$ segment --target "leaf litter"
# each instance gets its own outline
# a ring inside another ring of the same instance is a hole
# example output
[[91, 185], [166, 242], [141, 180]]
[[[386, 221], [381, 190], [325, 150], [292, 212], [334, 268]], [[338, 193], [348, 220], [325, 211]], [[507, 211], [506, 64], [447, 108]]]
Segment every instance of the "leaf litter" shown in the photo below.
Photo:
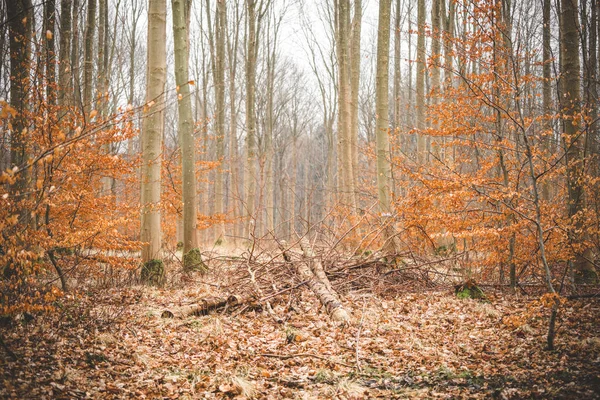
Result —
[[591, 399], [600, 397], [600, 299], [569, 300], [562, 311], [555, 351], [544, 350], [548, 310], [538, 305], [534, 298], [498, 293], [487, 302], [457, 298], [451, 289], [440, 289], [383, 296], [347, 292], [342, 299], [352, 315], [352, 323], [340, 326], [331, 321], [308, 291], [299, 288], [286, 294], [288, 301], [276, 304], [273, 311], [285, 317], [283, 323], [275, 321], [268, 313], [255, 309], [239, 313], [228, 311], [179, 319], [160, 319], [160, 310], [176, 305], [187, 304], [211, 295], [215, 288], [189, 280], [183, 288], [160, 288], [135, 287], [92, 291], [63, 299], [56, 313], [37, 316], [32, 322], [23, 321], [1, 329], [4, 342], [18, 356], [15, 362], [0, 348], [0, 397], [52, 399], [81, 398], [137, 398], [141, 399], [244, 398], [350, 399], [371, 398], [566, 398]]

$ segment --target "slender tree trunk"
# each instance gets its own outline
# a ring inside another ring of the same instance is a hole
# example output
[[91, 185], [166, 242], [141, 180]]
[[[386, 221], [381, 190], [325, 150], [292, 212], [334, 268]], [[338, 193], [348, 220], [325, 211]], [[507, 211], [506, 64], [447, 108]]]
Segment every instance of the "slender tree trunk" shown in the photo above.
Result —
[[60, 106], [65, 106], [71, 102], [72, 98], [72, 80], [73, 72], [71, 68], [70, 55], [71, 50], [72, 26], [72, 0], [62, 0], [61, 3], [60, 28], [60, 37], [58, 90], [58, 102]]
[[[425, 0], [418, 0], [418, 15], [417, 60], [416, 67], [417, 71], [416, 82], [416, 126], [419, 131], [425, 129], [425, 79], [426, 65], [425, 42]], [[426, 138], [423, 133], [419, 132], [417, 138], [417, 159], [419, 163], [423, 163], [428, 159], [427, 152], [427, 143]]]
[[[415, 109], [413, 105], [413, 63], [409, 61], [408, 70], [408, 78], [407, 87], [408, 91], [407, 108], [409, 111], [406, 119], [408, 128], [414, 128], [414, 120], [412, 116], [415, 113]], [[412, 33], [408, 35], [408, 48], [409, 58], [412, 62], [412, 51], [413, 45], [412, 43], [413, 35]], [[408, 32], [412, 32], [412, 7], [409, 7]], [[408, 0], [410, 2], [413, 0]], [[412, 3], [408, 4], [412, 5]]]
[[342, 205], [354, 210], [356, 209], [355, 193], [353, 187], [352, 164], [351, 119], [352, 115], [351, 108], [351, 101], [350, 68], [349, 41], [348, 37], [350, 33], [349, 14], [349, 0], [339, 0], [338, 2], [336, 23], [337, 27], [336, 43], [338, 59], [338, 85], [339, 89], [338, 106], [339, 111], [338, 118], [338, 190], [341, 194]]
[[189, 270], [196, 267], [196, 261], [189, 257], [191, 251], [197, 251], [197, 207], [195, 161], [195, 145], [193, 137], [193, 121], [191, 95], [189, 79], [189, 59], [187, 17], [185, 0], [172, 0], [173, 29], [175, 60], [175, 78], [178, 91], [178, 120], [179, 142], [181, 152], [182, 172], [183, 218], [183, 241], [184, 269]]
[[85, 35], [84, 63], [83, 104], [87, 119], [87, 117], [92, 109], [93, 93], [93, 72], [94, 68], [93, 51], [94, 45], [93, 43], [95, 35], [96, 25], [96, 0], [88, 0], [88, 5]]
[[387, 250], [392, 253], [396, 250], [394, 243], [394, 231], [391, 219], [390, 197], [391, 169], [388, 132], [389, 128], [388, 110], [389, 106], [388, 92], [389, 78], [389, 57], [391, 6], [391, 0], [380, 0], [379, 7], [379, 14], [377, 48], [376, 87], [376, 112], [377, 118], [376, 137], [377, 159], [377, 180], [379, 208], [383, 223], [386, 227], [384, 232]]
[[[10, 154], [11, 166], [23, 167], [28, 161], [28, 153], [27, 149], [29, 137], [28, 131], [29, 119], [26, 112], [28, 108], [28, 93], [30, 85], [29, 77], [31, 52], [30, 43], [32, 33], [32, 4], [30, 0], [10, 0], [5, 3], [9, 25], [10, 75], [11, 79], [10, 92], [10, 103], [17, 113], [11, 121], [12, 129], [10, 148]], [[12, 195], [20, 200], [24, 197], [29, 181], [30, 170], [26, 169], [16, 176], [16, 180], [11, 187]], [[20, 222], [26, 225], [28, 216], [26, 210], [20, 210]]]
[[[441, 57], [441, 43], [440, 38], [441, 34], [440, 7], [440, 0], [432, 0], [431, 23], [432, 38], [431, 43], [431, 58], [432, 63], [430, 97], [432, 105], [436, 105], [441, 92], [440, 78], [441, 74], [440, 68], [442, 60]], [[439, 141], [443, 141], [444, 137], [436, 138], [432, 149], [435, 156], [443, 160], [443, 147], [440, 147]], [[438, 127], [437, 123], [432, 123], [433, 128], [437, 129]]]
[[[551, 114], [552, 110], [551, 79], [552, 58], [551, 53], [551, 0], [543, 0], [543, 72], [542, 95], [542, 106], [544, 114], [544, 125], [545, 135], [542, 140], [542, 146], [544, 153], [547, 157], [551, 154], [550, 147], [553, 135]], [[545, 201], [550, 201], [550, 183], [546, 181], [541, 184], [541, 199]]]
[[248, 31], [247, 37], [246, 72], [246, 125], [247, 129], [246, 138], [246, 156], [244, 176], [244, 189], [246, 201], [246, 220], [244, 236], [250, 237], [255, 223], [255, 219], [256, 171], [256, 140], [255, 93], [256, 57], [258, 44], [256, 30], [256, 7], [255, 0], [246, 0]]
[[55, 39], [54, 35], [55, 31], [56, 11], [56, 4], [55, 0], [47, 0], [44, 9], [44, 29], [45, 33], [44, 35], [46, 42], [45, 48], [46, 80], [46, 99], [49, 105], [55, 105], [57, 100], [56, 93], [56, 66]]
[[289, 202], [290, 206], [290, 227], [291, 225], [290, 234], [293, 236], [296, 231], [296, 221], [297, 217], [296, 209], [297, 187], [298, 164], [297, 147], [298, 144], [296, 135], [295, 137], [294, 135], [292, 145], [292, 159], [291, 166], [292, 170], [291, 174], [290, 191], [290, 198]]
[[[351, 166], [352, 168], [351, 172], [352, 180], [351, 192], [355, 193], [358, 186], [358, 158], [359, 114], [359, 96], [360, 76], [361, 54], [361, 36], [362, 14], [362, 0], [354, 0], [352, 24], [351, 28], [350, 55], [350, 110], [351, 114], [350, 129], [350, 142], [352, 162]], [[353, 200], [355, 208], [357, 200]]]
[[274, 193], [273, 170], [273, 162], [274, 148], [273, 144], [274, 126], [274, 97], [275, 73], [276, 35], [273, 44], [273, 48], [269, 50], [267, 57], [267, 67], [266, 120], [265, 143], [265, 175], [266, 197], [265, 201], [266, 221], [266, 229], [270, 232], [274, 232]]
[[97, 49], [97, 56], [96, 60], [97, 65], [96, 69], [97, 87], [96, 103], [95, 107], [101, 117], [103, 115], [104, 93], [103, 84], [105, 80], [105, 74], [106, 74], [104, 62], [104, 56], [107, 52], [105, 38], [105, 25], [104, 20], [107, 9], [106, 0], [98, 0], [98, 26]]
[[[226, 5], [225, 0], [217, 0], [216, 23], [215, 35], [216, 49], [216, 55], [214, 75], [215, 86], [216, 114], [216, 136], [217, 158], [220, 164], [217, 168], [215, 180], [215, 213], [222, 214], [225, 212], [224, 203], [225, 196], [223, 167], [225, 163], [225, 85], [225, 46], [226, 24]], [[224, 224], [222, 223], [217, 227], [216, 238], [217, 242], [224, 240]]]
[[446, 15], [446, 8], [444, 0], [441, 0], [441, 12], [445, 15], [443, 23], [444, 41], [444, 74], [445, 88], [450, 88], [453, 83], [453, 41], [455, 30], [456, 3], [452, 0], [448, 0], [448, 10]]
[[[98, 31], [97, 76], [97, 84], [96, 109], [102, 119], [107, 116], [108, 106], [107, 102], [108, 98], [108, 62], [109, 58], [108, 43], [108, 15], [107, 0], [99, 0], [98, 5]], [[112, 177], [105, 174], [102, 179], [102, 193], [105, 197], [111, 194], [113, 187], [113, 181]], [[101, 150], [106, 154], [110, 154], [110, 144], [103, 144]]]
[[142, 261], [146, 263], [160, 258], [161, 242], [161, 214], [160, 209], [161, 187], [162, 142], [164, 123], [164, 90], [166, 78], [166, 0], [149, 0], [148, 9], [147, 68], [146, 96], [142, 126], [142, 160], [141, 193], [142, 210], [141, 221]]
[[229, 157], [231, 176], [231, 185], [232, 203], [233, 216], [235, 221], [233, 227], [235, 237], [241, 236], [239, 220], [240, 216], [240, 201], [241, 195], [239, 185], [239, 169], [238, 165], [239, 161], [239, 157], [237, 134], [237, 112], [236, 103], [237, 93], [235, 84], [236, 80], [237, 64], [237, 53], [239, 41], [238, 34], [239, 28], [236, 23], [239, 19], [237, 17], [238, 9], [236, 4], [236, 19], [233, 25], [234, 32], [232, 40], [227, 35], [228, 45], [229, 77], [230, 118], [230, 136]]
[[392, 127], [398, 130], [400, 126], [401, 110], [401, 100], [400, 102], [401, 94], [401, 48], [402, 44], [401, 39], [401, 0], [395, 0], [394, 37], [394, 56], [393, 79], [393, 120]]
[[[563, 97], [564, 101], [563, 130], [566, 155], [565, 159], [567, 171], [568, 201], [568, 216], [574, 219], [574, 230], [570, 232], [571, 240], [576, 243], [580, 243], [583, 239], [582, 234], [578, 232], [583, 228], [583, 222], [578, 215], [583, 209], [584, 191], [582, 182], [584, 166], [582, 133], [579, 129], [580, 122], [579, 118], [581, 96], [580, 95], [580, 71], [579, 48], [578, 13], [577, 0], [561, 0], [562, 15], [562, 48], [564, 87]], [[593, 282], [597, 280], [597, 275], [593, 266], [584, 256], [584, 251], [579, 251], [575, 256], [574, 266], [576, 282]]]
[[[598, 38], [598, 9], [600, 2], [595, 1], [597, 4], [591, 3], [591, 20], [589, 36], [589, 47], [588, 92], [588, 104], [591, 122], [586, 137], [586, 154], [593, 156], [597, 154], [595, 143], [598, 133], [598, 95], [597, 90], [598, 68], [597, 40]], [[597, 176], [597, 163], [595, 163], [596, 166], [591, 168], [591, 172]]]
[[74, 99], [74, 103], [78, 105], [82, 105], [81, 88], [81, 76], [79, 52], [80, 48], [79, 39], [79, 16], [80, 0], [73, 0], [72, 25], [72, 46], [70, 55], [71, 59], [71, 69], [73, 77]]

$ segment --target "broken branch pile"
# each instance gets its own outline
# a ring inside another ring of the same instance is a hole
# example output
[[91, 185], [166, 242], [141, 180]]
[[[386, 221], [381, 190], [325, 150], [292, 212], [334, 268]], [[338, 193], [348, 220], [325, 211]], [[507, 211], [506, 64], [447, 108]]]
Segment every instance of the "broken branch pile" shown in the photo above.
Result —
[[[386, 292], [392, 289], [398, 292], [401, 282], [421, 280], [431, 284], [430, 274], [445, 274], [434, 268], [435, 264], [427, 263], [428, 268], [421, 268], [423, 261], [415, 258], [412, 254], [390, 255], [371, 253], [349, 257], [336, 251], [334, 246], [317, 248], [305, 237], [290, 245], [283, 241], [255, 240], [251, 248], [240, 257], [228, 257], [218, 256], [204, 258], [207, 264], [214, 273], [221, 274], [218, 278], [225, 295], [203, 299], [193, 304], [183, 305], [163, 311], [162, 318], [182, 318], [193, 315], [206, 315], [213, 312], [236, 311], [240, 312], [250, 309], [264, 309], [278, 322], [284, 321], [274, 313], [272, 305], [282, 303], [283, 297], [288, 296], [288, 308], [293, 308], [294, 296], [302, 286], [308, 287], [318, 300], [333, 321], [347, 323], [350, 319], [349, 313], [342, 303], [339, 292], [364, 288], [374, 292]], [[399, 260], [403, 260], [401, 264], [395, 263], [390, 266], [389, 260]]]

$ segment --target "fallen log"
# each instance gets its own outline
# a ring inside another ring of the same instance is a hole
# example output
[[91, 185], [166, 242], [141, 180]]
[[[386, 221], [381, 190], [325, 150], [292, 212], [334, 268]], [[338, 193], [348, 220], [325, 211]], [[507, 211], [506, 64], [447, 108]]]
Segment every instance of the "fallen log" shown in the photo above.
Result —
[[212, 312], [227, 308], [231, 308], [250, 303], [256, 300], [254, 296], [240, 296], [232, 295], [226, 298], [214, 297], [203, 299], [198, 303], [182, 306], [168, 310], [164, 310], [161, 315], [162, 318], [185, 318], [191, 316], [198, 316], [207, 315]]
[[302, 238], [300, 242], [300, 246], [303, 252], [304, 257], [306, 258], [312, 272], [316, 277], [320, 281], [324, 284], [331, 294], [337, 298], [337, 294], [334, 290], [328, 278], [327, 277], [321, 262], [318, 258], [316, 258], [313, 250], [307, 238]]
[[290, 263], [296, 270], [301, 280], [306, 282], [306, 284], [316, 296], [324, 307], [327, 313], [333, 321], [340, 322], [348, 322], [350, 319], [348, 312], [344, 308], [335, 291], [330, 291], [324, 282], [322, 282], [308, 266], [302, 262], [297, 262], [293, 263], [291, 257], [288, 253], [284, 243], [279, 243], [279, 247], [286, 261]]

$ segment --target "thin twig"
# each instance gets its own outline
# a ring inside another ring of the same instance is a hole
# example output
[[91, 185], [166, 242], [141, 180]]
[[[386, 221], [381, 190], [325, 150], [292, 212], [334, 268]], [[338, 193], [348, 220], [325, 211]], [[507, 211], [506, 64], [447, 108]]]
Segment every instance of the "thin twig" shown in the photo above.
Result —
[[366, 301], [364, 297], [363, 298], [363, 307], [359, 324], [356, 336], [355, 351], [356, 364], [356, 368], [358, 372], [362, 372], [362, 370], [360, 366], [359, 349], [359, 344], [361, 331], [362, 329], [365, 312], [366, 305]]

